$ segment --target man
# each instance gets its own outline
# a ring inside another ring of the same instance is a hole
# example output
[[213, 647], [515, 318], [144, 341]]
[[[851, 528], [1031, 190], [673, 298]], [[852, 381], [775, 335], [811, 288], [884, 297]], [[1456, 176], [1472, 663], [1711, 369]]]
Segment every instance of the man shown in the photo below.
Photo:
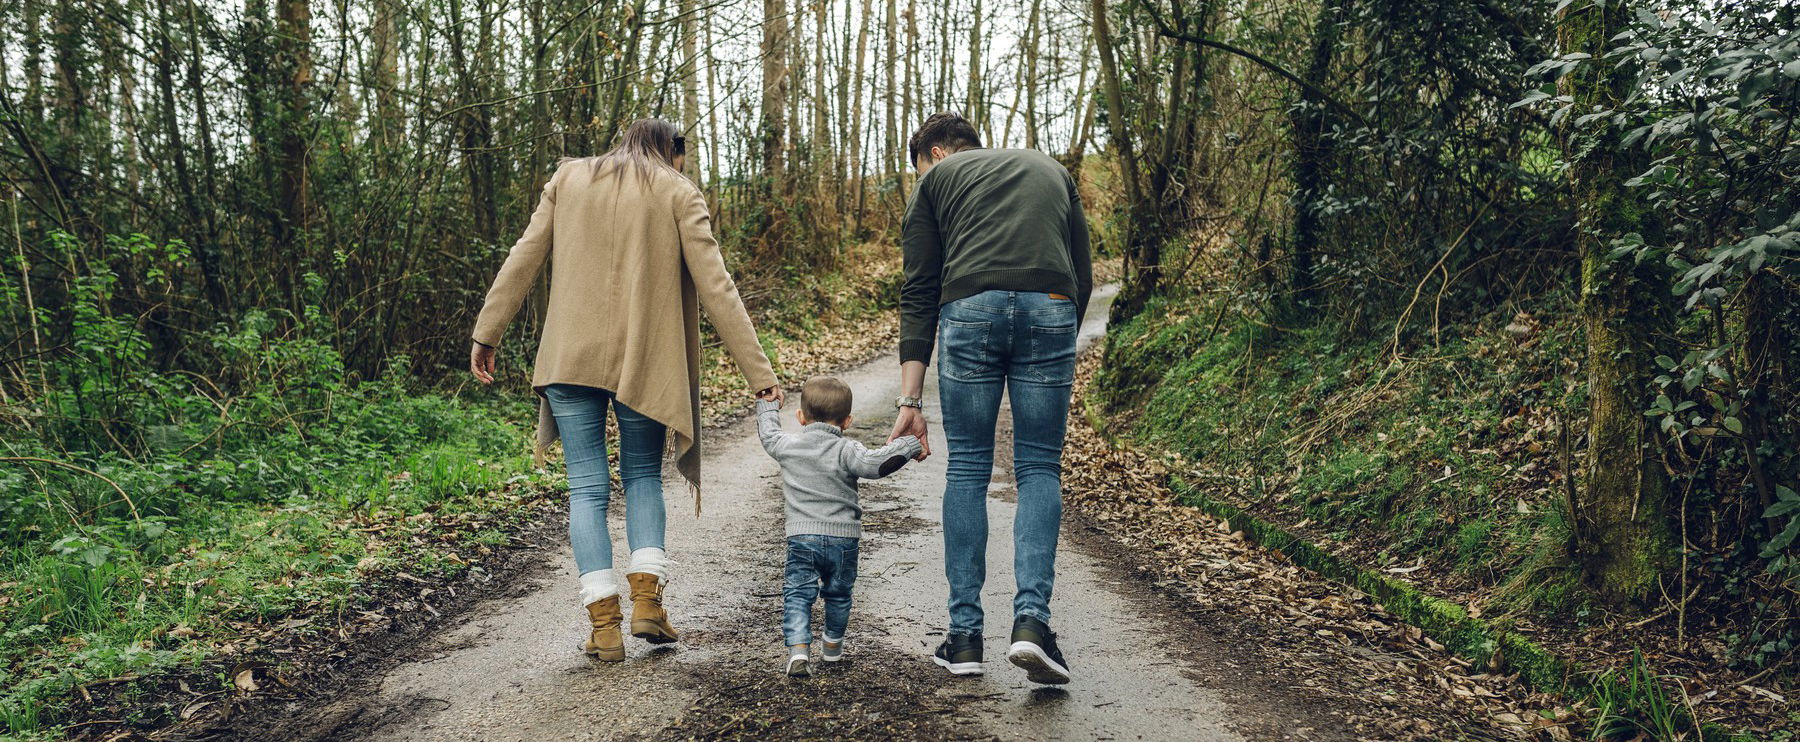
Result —
[[921, 401], [925, 371], [937, 337], [939, 385], [949, 457], [943, 514], [950, 628], [933, 661], [957, 675], [981, 675], [983, 614], [980, 598], [986, 574], [987, 519], [986, 498], [991, 475], [997, 413], [1003, 390], [1009, 394], [1012, 408], [1017, 509], [1014, 525], [1016, 594], [1008, 661], [1026, 670], [1033, 683], [1063, 684], [1072, 677], [1047, 623], [1061, 513], [1060, 461], [1075, 365], [1076, 334], [1092, 289], [1088, 234], [1076, 184], [1061, 163], [1037, 151], [982, 149], [975, 127], [956, 113], [936, 113], [909, 140], [909, 158], [920, 173], [903, 227], [904, 282], [901, 299], [902, 394], [892, 438], [915, 435], [930, 449]]

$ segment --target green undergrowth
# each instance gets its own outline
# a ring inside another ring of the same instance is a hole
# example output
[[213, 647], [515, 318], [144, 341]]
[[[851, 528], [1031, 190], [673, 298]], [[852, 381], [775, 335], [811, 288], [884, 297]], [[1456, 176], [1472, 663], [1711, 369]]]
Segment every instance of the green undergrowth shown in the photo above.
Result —
[[167, 672], [203, 669], [208, 659], [253, 653], [288, 617], [370, 609], [360, 588], [391, 574], [453, 575], [469, 567], [451, 555], [458, 547], [498, 543], [531, 512], [528, 503], [545, 482], [530, 464], [527, 404], [469, 401], [429, 390], [403, 375], [409, 360], [393, 357], [388, 375], [362, 382], [349, 378], [342, 358], [313, 330], [320, 316], [282, 317], [255, 312], [198, 340], [220, 363], [207, 374], [157, 370], [144, 362], [144, 339], [132, 321], [107, 315], [101, 294], [77, 321], [75, 356], [28, 368], [42, 383], [30, 398], [9, 400], [0, 446], [0, 649], [0, 736], [51, 740], [97, 696], [113, 699], [104, 710], [126, 724], [149, 723], [170, 712], [148, 696]]
[[1425, 561], [1447, 568], [1503, 609], [1581, 610], [1562, 549], [1569, 532], [1560, 479], [1564, 411], [1584, 409], [1583, 390], [1565, 381], [1564, 359], [1579, 358], [1579, 335], [1569, 296], [1550, 296], [1525, 311], [1509, 310], [1446, 328], [1439, 337], [1411, 338], [1398, 357], [1390, 348], [1391, 328], [1353, 330], [1330, 320], [1286, 331], [1250, 322], [1232, 323], [1199, 298], [1160, 301], [1112, 333], [1096, 390], [1111, 412], [1127, 421], [1132, 438], [1179, 454], [1197, 476], [1238, 505], [1306, 524], [1324, 540], [1367, 547], [1373, 566], [1403, 568]]

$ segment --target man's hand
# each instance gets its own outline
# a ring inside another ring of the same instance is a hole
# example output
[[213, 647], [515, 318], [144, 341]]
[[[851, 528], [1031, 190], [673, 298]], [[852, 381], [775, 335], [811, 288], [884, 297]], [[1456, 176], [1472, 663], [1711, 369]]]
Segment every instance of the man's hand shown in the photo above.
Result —
[[779, 404], [784, 404], [785, 400], [784, 393], [779, 383], [756, 393], [756, 399], [763, 401], [773, 401]]
[[920, 441], [922, 449], [916, 460], [922, 461], [931, 454], [928, 439], [928, 427], [921, 409], [904, 405], [899, 410], [889, 441], [895, 440], [908, 435], [916, 436]]
[[494, 380], [493, 376], [496, 366], [497, 348], [472, 341], [470, 357], [470, 369], [473, 375], [484, 384], [491, 384]]

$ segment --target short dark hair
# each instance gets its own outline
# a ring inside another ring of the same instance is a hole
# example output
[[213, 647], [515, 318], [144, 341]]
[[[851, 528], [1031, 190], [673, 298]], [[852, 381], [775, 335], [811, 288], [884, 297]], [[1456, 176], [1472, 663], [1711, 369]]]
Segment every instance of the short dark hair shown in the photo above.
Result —
[[807, 379], [802, 388], [802, 409], [810, 421], [840, 424], [850, 416], [853, 402], [853, 393], [849, 386], [839, 379], [828, 376], [816, 376]]
[[939, 112], [931, 115], [914, 133], [909, 141], [909, 162], [916, 166], [921, 155], [928, 153], [932, 147], [941, 147], [950, 152], [982, 147], [979, 136], [974, 126], [960, 114], [953, 112]]

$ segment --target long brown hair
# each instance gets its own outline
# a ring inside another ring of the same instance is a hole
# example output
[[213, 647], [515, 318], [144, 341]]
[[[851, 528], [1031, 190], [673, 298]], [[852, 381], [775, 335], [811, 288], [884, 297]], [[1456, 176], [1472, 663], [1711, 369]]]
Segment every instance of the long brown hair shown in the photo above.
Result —
[[685, 154], [685, 142], [677, 126], [665, 120], [654, 118], [643, 118], [632, 122], [625, 130], [617, 144], [605, 154], [590, 159], [596, 181], [605, 175], [629, 167], [641, 181], [647, 181], [656, 168], [672, 169], [675, 157]]

